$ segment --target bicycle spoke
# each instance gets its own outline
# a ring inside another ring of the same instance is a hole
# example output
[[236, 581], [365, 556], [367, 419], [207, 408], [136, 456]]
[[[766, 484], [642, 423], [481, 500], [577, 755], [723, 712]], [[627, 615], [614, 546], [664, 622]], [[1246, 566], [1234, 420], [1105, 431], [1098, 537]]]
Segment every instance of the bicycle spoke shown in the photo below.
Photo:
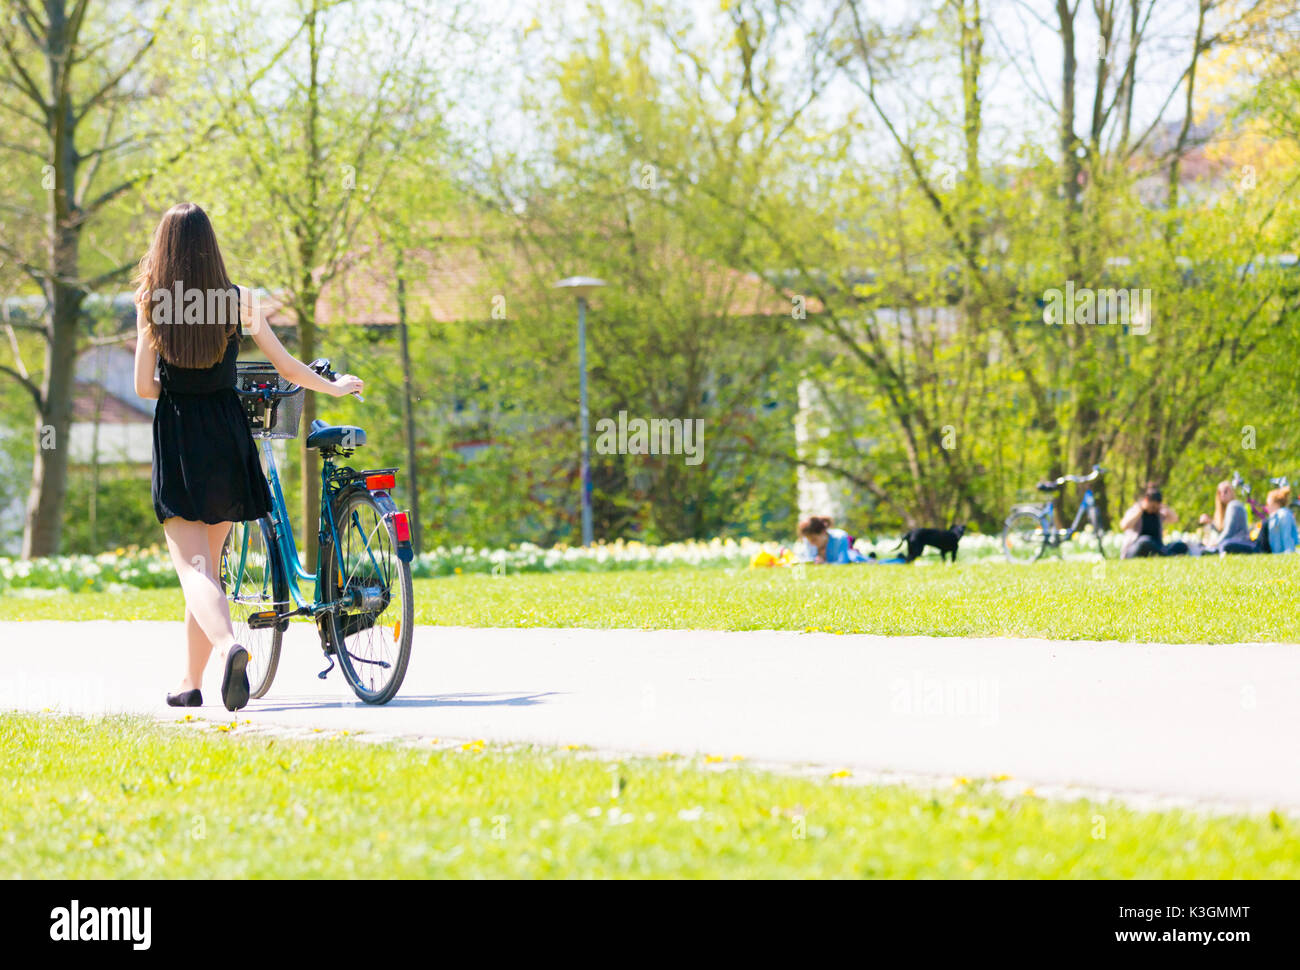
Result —
[[[339, 607], [335, 622], [341, 643], [346, 674], [359, 693], [377, 696], [385, 692], [393, 678], [404, 676], [405, 660], [403, 644], [409, 644], [410, 631], [402, 628], [409, 622], [408, 579], [401, 575], [389, 524], [383, 513], [368, 497], [351, 499], [350, 506], [340, 510], [346, 526], [339, 538], [336, 555]], [[379, 605], [378, 609], [365, 609], [366, 604]]]
[[250, 652], [248, 672], [253, 697], [261, 697], [269, 687], [278, 663], [281, 631], [274, 627], [251, 628], [248, 623], [252, 614], [279, 610], [285, 605], [277, 600], [273, 579], [272, 551], [267, 545], [268, 528], [259, 521], [234, 523], [223, 550], [220, 570], [222, 585], [228, 599], [236, 640]]

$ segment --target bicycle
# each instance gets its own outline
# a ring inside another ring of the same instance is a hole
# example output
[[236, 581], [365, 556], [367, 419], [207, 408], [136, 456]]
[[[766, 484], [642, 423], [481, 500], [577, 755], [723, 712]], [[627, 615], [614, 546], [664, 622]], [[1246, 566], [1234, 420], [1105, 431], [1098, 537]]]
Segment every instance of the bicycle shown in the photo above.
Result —
[[[1249, 482], [1242, 477], [1238, 471], [1234, 470], [1231, 477], [1231, 484], [1235, 491], [1241, 496], [1255, 518], [1256, 523], [1267, 519], [1269, 512], [1252, 494], [1252, 487]], [[1284, 479], [1272, 479], [1270, 484], [1286, 483]]]
[[[1239, 471], [1233, 470], [1230, 482], [1233, 487], [1242, 497], [1257, 522], [1266, 520], [1270, 514], [1266, 504], [1261, 504], [1252, 494], [1252, 488], [1249, 482], [1241, 476]], [[1269, 478], [1269, 484], [1271, 489], [1294, 489], [1289, 477], [1283, 476]], [[1300, 510], [1300, 501], [1294, 493], [1288, 504], [1291, 508]]]
[[[1092, 488], [1086, 488], [1072, 524], [1066, 529], [1057, 529], [1053, 517], [1055, 500], [1050, 498], [1045, 503], [1019, 503], [1012, 508], [1004, 524], [1002, 543], [1004, 554], [1011, 562], [1036, 562], [1044, 556], [1049, 548], [1057, 548], [1080, 532], [1085, 518], [1095, 534], [1100, 555], [1105, 559], [1104, 532], [1100, 526], [1100, 514]], [[1106, 472], [1102, 467], [1095, 465], [1087, 476], [1070, 475], [1037, 484], [1038, 491], [1052, 494], [1060, 491], [1067, 483], [1088, 484], [1101, 478]]]
[[[408, 518], [391, 499], [397, 468], [356, 470], [339, 462], [367, 442], [363, 428], [313, 421], [305, 444], [320, 451], [322, 462], [316, 569], [310, 573], [301, 565], [292, 526], [288, 516], [271, 441], [298, 437], [305, 388], [282, 379], [269, 363], [237, 363], [237, 392], [242, 399], [252, 435], [259, 442], [273, 501], [270, 514], [256, 521], [235, 522], [222, 553], [221, 581], [230, 603], [238, 641], [249, 650], [250, 697], [264, 697], [278, 668], [283, 635], [292, 617], [305, 616], [314, 620], [328, 667], [317, 675], [324, 680], [337, 663], [353, 692], [366, 704], [385, 704], [396, 695], [408, 669], [413, 630], [412, 551]], [[328, 380], [336, 379], [328, 360], [318, 359], [309, 366]], [[310, 602], [300, 584], [311, 580], [315, 586]]]

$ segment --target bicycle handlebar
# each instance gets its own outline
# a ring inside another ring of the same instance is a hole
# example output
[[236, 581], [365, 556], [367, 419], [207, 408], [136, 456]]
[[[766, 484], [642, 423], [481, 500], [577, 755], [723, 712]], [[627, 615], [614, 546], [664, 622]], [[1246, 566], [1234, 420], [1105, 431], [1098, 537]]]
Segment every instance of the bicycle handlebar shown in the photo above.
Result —
[[1049, 485], [1055, 487], [1060, 487], [1067, 483], [1085, 484], [1096, 480], [1105, 474], [1106, 469], [1098, 465], [1094, 465], [1091, 472], [1085, 476], [1070, 475], [1062, 476], [1052, 481], [1044, 481], [1039, 485]]
[[322, 358], [317, 358], [308, 365], [309, 369], [313, 371], [327, 380], [333, 381], [337, 378], [337, 374], [332, 370], [330, 359]]
[[[1252, 492], [1251, 485], [1235, 469], [1232, 474], [1231, 483], [1235, 489], [1240, 490], [1245, 496], [1250, 496]], [[1269, 485], [1274, 488], [1289, 488], [1293, 484], [1287, 476], [1269, 477]]]
[[301, 385], [289, 385], [288, 389], [282, 390], [271, 387], [248, 390], [236, 386], [235, 390], [238, 395], [246, 397], [254, 397], [269, 400], [290, 397], [302, 389]]
[[[304, 389], [302, 385], [290, 384], [283, 390], [269, 387], [255, 390], [245, 390], [236, 386], [235, 390], [240, 396], [253, 397], [269, 400], [289, 397]], [[332, 369], [330, 359], [323, 358], [317, 358], [307, 367], [328, 381], [335, 381], [339, 375]], [[364, 402], [362, 395], [354, 392], [354, 396], [360, 401]]]
[[[307, 366], [325, 379], [332, 382], [336, 380], [339, 375], [332, 369], [330, 360], [323, 358], [318, 358]], [[359, 392], [352, 392], [352, 394], [359, 402], [364, 402], [364, 398]]]

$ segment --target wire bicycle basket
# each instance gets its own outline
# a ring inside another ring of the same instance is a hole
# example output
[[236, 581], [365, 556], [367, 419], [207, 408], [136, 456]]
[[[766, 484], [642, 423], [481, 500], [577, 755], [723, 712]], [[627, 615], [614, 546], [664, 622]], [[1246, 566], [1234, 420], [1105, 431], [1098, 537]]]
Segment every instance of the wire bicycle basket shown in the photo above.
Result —
[[278, 439], [298, 438], [305, 395], [304, 388], [288, 381], [280, 375], [272, 364], [264, 362], [236, 363], [236, 391], [240, 396], [253, 438]]

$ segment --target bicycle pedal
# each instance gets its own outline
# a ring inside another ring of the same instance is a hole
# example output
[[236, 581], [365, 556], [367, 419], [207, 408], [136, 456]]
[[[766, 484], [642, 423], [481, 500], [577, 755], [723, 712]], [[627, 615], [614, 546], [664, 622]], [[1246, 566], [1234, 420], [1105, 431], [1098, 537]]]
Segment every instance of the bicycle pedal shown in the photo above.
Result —
[[278, 612], [272, 610], [251, 613], [247, 620], [247, 626], [251, 629], [266, 629], [275, 627], [279, 618]]

